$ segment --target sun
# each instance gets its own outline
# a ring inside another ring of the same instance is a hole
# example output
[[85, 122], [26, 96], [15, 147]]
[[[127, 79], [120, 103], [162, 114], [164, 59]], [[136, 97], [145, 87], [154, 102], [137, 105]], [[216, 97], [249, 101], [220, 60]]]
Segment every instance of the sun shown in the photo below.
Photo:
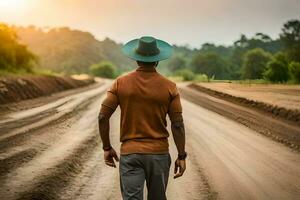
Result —
[[26, 0], [0, 0], [0, 6], [1, 10], [13, 11], [17, 11], [21, 9], [25, 8], [26, 4]]

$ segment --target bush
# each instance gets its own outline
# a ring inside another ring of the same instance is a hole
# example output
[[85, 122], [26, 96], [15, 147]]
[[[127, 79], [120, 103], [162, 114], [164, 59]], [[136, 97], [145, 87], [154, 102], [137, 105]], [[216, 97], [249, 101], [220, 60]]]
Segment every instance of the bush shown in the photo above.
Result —
[[284, 82], [288, 81], [289, 77], [289, 69], [288, 65], [278, 60], [274, 60], [268, 63], [266, 71], [264, 73], [264, 78], [271, 81], [272, 82]]
[[184, 82], [185, 81], [189, 81], [194, 79], [195, 75], [191, 70], [186, 69], [183, 69], [175, 71], [174, 75], [176, 76], [180, 76], [183, 77]]
[[116, 68], [112, 63], [107, 61], [104, 61], [97, 64], [92, 65], [90, 68], [90, 72], [95, 76], [97, 76], [107, 78], [115, 78], [116, 76]]
[[291, 75], [293, 79], [296, 83], [300, 83], [300, 63], [298, 62], [292, 62], [290, 65], [290, 69]]
[[214, 76], [217, 79], [224, 79], [226, 78], [227, 68], [227, 63], [219, 54], [215, 53], [199, 53], [197, 54], [196, 54], [192, 61], [192, 68], [195, 73], [207, 74], [210, 77]]
[[274, 55], [274, 59], [283, 63], [286, 65], [290, 64], [289, 63], [289, 61], [287, 57], [286, 53], [282, 52], [279, 52]]
[[245, 54], [242, 70], [242, 78], [247, 79], [261, 79], [263, 76], [263, 72], [265, 71], [267, 64], [272, 58], [271, 54], [270, 54], [262, 49], [258, 48], [250, 50]]
[[207, 75], [203, 74], [197, 74], [194, 78], [195, 81], [204, 82], [208, 82], [209, 81], [209, 77]]

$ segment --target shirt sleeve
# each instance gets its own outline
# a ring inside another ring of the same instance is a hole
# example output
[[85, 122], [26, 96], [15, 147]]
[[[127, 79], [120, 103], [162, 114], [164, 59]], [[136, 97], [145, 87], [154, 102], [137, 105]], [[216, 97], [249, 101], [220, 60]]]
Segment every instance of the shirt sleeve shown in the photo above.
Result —
[[108, 114], [111, 115], [115, 110], [118, 106], [119, 105], [118, 92], [118, 81], [116, 80], [111, 87], [107, 92], [106, 98], [103, 101], [101, 105], [101, 108], [100, 113], [104, 114]]
[[183, 121], [182, 112], [182, 108], [180, 99], [180, 95], [176, 86], [175, 87], [171, 93], [171, 99], [168, 110], [168, 114], [170, 119], [172, 123], [174, 122]]

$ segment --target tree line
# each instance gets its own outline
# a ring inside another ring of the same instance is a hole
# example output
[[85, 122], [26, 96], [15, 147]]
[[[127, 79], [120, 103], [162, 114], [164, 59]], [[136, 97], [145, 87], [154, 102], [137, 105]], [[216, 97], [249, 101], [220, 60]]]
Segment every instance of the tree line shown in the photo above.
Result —
[[[199, 48], [191, 48], [184, 46], [178, 46], [174, 45], [174, 54], [170, 60], [162, 61], [159, 65], [159, 71], [169, 76], [176, 76], [183, 77], [184, 80], [205, 80], [209, 79], [228, 80], [257, 79], [264, 79], [273, 82], [300, 82], [300, 20], [290, 20], [283, 25], [280, 35], [277, 39], [273, 39], [267, 35], [262, 33], [258, 33], [249, 38], [243, 35], [230, 46], [226, 46], [209, 43], [205, 43]], [[80, 73], [89, 73], [110, 78], [112, 78], [135, 68], [136, 64], [125, 57], [121, 51], [121, 45], [108, 38], [102, 41], [97, 40], [92, 34], [76, 30], [72, 30], [66, 27], [50, 29], [46, 31], [33, 26], [25, 27], [20, 27], [10, 26], [0, 23], [0, 71], [9, 71], [13, 73], [17, 71], [31, 72], [35, 66], [39, 65], [40, 68], [50, 70], [59, 73], [69, 74]]]
[[291, 81], [300, 83], [300, 20], [291, 20], [283, 25], [279, 38], [274, 40], [267, 35], [262, 33], [257, 33], [254, 37], [248, 38], [243, 34], [233, 45], [227, 46], [217, 45], [210, 43], [204, 43], [200, 49], [192, 49], [181, 47], [175, 47], [175, 56], [162, 66], [168, 69], [167, 73], [172, 76], [182, 76], [187, 80], [197, 77], [197, 74], [203, 74], [210, 78], [222, 80], [261, 79], [265, 79], [274, 82], [284, 82]]
[[30, 51], [28, 49], [26, 45], [20, 43], [17, 39], [17, 35], [15, 31], [5, 24], [0, 24], [0, 71], [6, 71], [14, 73], [15, 72], [19, 71], [28, 72], [32, 72], [33, 67], [35, 66], [38, 60], [38, 58]]

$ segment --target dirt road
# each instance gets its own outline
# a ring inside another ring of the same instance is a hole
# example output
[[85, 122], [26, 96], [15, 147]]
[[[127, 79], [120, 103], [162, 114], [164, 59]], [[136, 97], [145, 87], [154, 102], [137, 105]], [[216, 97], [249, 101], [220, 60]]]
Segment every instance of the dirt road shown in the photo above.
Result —
[[[59, 98], [51, 103], [34, 108], [1, 116], [0, 125], [0, 199], [10, 200], [15, 199], [57, 199], [120, 200], [118, 169], [110, 168], [104, 165], [102, 158], [101, 142], [98, 135], [97, 122], [97, 117], [101, 100], [110, 82], [108, 81], [103, 85], [78, 94], [73, 94], [63, 98]], [[299, 199], [300, 193], [300, 157], [299, 153], [256, 132], [240, 124], [211, 111], [205, 109], [183, 98], [183, 104], [187, 138], [187, 149], [189, 156], [187, 163], [188, 168], [184, 177], [174, 180], [171, 172], [168, 190], [168, 196], [170, 200], [213, 199]], [[118, 149], [119, 129], [119, 109], [111, 120], [111, 137], [113, 145]], [[172, 139], [170, 139], [172, 157], [174, 162], [176, 151]]]
[[244, 98], [267, 103], [271, 105], [275, 105], [279, 107], [283, 107], [289, 109], [300, 109], [300, 85], [295, 85], [273, 84], [249, 84], [243, 83], [245, 84], [233, 83], [224, 83], [218, 82], [216, 83], [199, 83], [198, 85], [217, 91]]

